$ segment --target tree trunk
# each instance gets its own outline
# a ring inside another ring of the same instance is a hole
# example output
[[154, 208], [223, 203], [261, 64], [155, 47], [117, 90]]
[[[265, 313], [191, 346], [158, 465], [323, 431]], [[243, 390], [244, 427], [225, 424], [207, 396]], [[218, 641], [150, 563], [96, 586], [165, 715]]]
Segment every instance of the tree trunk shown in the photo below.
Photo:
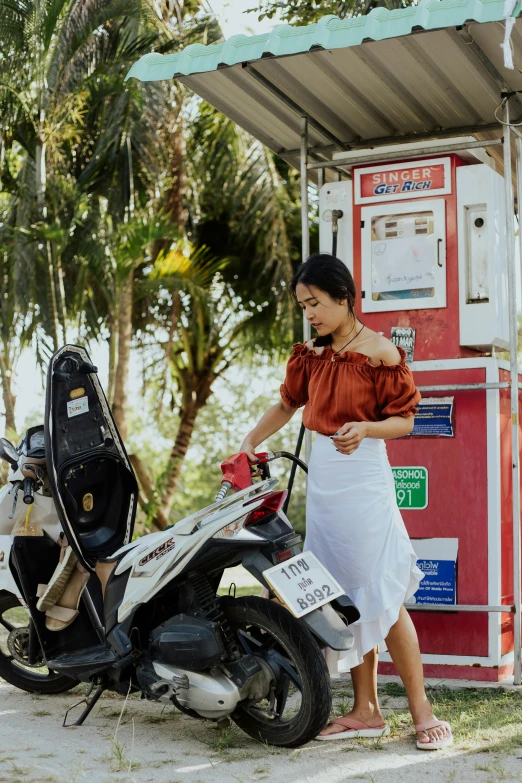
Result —
[[49, 314], [51, 329], [51, 337], [53, 341], [54, 352], [58, 350], [60, 342], [59, 337], [59, 323], [56, 297], [55, 278], [51, 244], [47, 239], [46, 243], [48, 272], [47, 287]]
[[172, 135], [170, 158], [171, 171], [175, 179], [173, 185], [166, 194], [164, 205], [165, 212], [179, 228], [180, 233], [184, 232], [185, 224], [184, 207], [183, 203], [184, 181], [184, 166], [185, 144], [183, 133], [183, 123], [181, 110], [177, 119], [176, 126]]
[[112, 409], [114, 405], [115, 380], [118, 363], [118, 353], [119, 335], [118, 331], [119, 319], [116, 313], [109, 316], [109, 367], [108, 392], [107, 396], [109, 405]]
[[141, 491], [138, 498], [140, 505], [148, 515], [153, 517], [152, 522], [152, 532], [163, 530], [168, 526], [169, 522], [159, 507], [159, 500], [157, 491], [151, 480], [141, 459], [135, 454], [130, 454], [129, 458], [135, 472]]
[[[43, 132], [41, 126], [37, 135], [35, 154], [35, 179], [36, 197], [38, 221], [43, 224], [47, 219], [46, 198], [46, 145], [43, 139]], [[49, 315], [51, 326], [51, 335], [54, 351], [58, 350], [59, 344], [59, 334], [58, 330], [59, 324], [56, 295], [56, 285], [51, 244], [48, 239], [46, 242], [47, 264], [47, 280], [46, 285], [49, 311]], [[43, 124], [44, 117], [42, 111], [40, 119]]]
[[121, 293], [118, 324], [118, 356], [117, 367], [115, 376], [113, 413], [118, 429], [123, 440], [127, 438], [127, 417], [129, 364], [132, 333], [133, 291], [133, 280], [134, 274], [132, 270], [128, 277], [125, 287]]
[[13, 378], [12, 368], [9, 366], [8, 355], [0, 352], [0, 378], [2, 386], [2, 391], [5, 413], [5, 429], [6, 433], [10, 431], [16, 432], [15, 419], [15, 407], [16, 399], [12, 391], [12, 376]]
[[[166, 518], [168, 518], [173, 504], [174, 496], [185, 456], [187, 452], [193, 432], [197, 415], [202, 405], [194, 402], [192, 400], [184, 404], [181, 411], [181, 419], [179, 427], [171, 453], [166, 471], [166, 479], [161, 500], [161, 511]], [[159, 520], [154, 520], [159, 527]]]
[[[168, 339], [165, 349], [166, 364], [168, 368], [176, 329], [179, 319], [181, 308], [181, 303], [179, 291], [174, 291], [172, 295], [172, 303], [170, 317], [170, 322]], [[158, 396], [158, 406], [155, 420], [159, 421], [163, 411], [164, 398], [166, 393], [168, 380], [168, 369], [166, 371], [162, 380]]]
[[66, 300], [64, 278], [64, 274], [60, 254], [57, 253], [55, 265], [58, 279], [58, 290], [60, 302], [60, 305], [58, 309], [59, 315], [59, 319], [62, 331], [64, 345], [67, 343], [67, 315]]

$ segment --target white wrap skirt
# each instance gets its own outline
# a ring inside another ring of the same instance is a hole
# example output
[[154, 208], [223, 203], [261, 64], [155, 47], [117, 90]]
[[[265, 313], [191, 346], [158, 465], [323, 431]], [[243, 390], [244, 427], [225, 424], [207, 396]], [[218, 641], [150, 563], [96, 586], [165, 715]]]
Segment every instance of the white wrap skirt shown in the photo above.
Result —
[[326, 651], [326, 658], [332, 677], [362, 663], [364, 655], [375, 647], [385, 650], [384, 640], [398, 618], [401, 605], [416, 592], [423, 575], [416, 565], [416, 556], [397, 505], [393, 477], [384, 441], [366, 438], [352, 455], [344, 455], [337, 451], [332, 440], [318, 433], [315, 439], [309, 466], [307, 498], [305, 551], [312, 551], [329, 570], [358, 608], [361, 618], [350, 627], [355, 638], [354, 648], [347, 652]]

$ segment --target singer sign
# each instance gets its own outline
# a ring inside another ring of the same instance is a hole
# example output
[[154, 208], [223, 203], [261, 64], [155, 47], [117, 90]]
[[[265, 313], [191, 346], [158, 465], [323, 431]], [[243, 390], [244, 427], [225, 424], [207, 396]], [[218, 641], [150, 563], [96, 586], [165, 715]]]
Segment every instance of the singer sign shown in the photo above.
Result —
[[450, 167], [450, 158], [439, 158], [431, 160], [417, 161], [413, 163], [407, 162], [356, 169], [354, 173], [355, 189], [355, 203], [360, 204], [381, 202], [402, 199], [446, 194], [451, 192]]

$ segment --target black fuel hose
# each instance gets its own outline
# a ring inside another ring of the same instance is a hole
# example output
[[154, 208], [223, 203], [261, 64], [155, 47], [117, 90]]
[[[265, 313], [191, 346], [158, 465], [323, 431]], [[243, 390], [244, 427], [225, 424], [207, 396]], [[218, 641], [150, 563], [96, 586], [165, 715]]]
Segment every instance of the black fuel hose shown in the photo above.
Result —
[[296, 470], [298, 465], [308, 474], [308, 468], [306, 464], [299, 459], [305, 433], [305, 427], [302, 423], [300, 430], [296, 448], [295, 454], [291, 454], [287, 452], [280, 452], [281, 456], [291, 459], [293, 464], [291, 468], [288, 486], [288, 494], [283, 509], [284, 513], [286, 514], [288, 509], [295, 477]]

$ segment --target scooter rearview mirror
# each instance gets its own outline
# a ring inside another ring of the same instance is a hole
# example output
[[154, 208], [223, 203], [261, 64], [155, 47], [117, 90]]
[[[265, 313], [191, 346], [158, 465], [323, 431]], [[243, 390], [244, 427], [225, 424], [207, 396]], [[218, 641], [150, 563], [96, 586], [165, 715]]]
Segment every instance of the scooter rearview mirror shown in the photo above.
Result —
[[9, 463], [13, 467], [18, 465], [19, 456], [14, 446], [8, 440], [4, 438], [0, 438], [0, 458]]

